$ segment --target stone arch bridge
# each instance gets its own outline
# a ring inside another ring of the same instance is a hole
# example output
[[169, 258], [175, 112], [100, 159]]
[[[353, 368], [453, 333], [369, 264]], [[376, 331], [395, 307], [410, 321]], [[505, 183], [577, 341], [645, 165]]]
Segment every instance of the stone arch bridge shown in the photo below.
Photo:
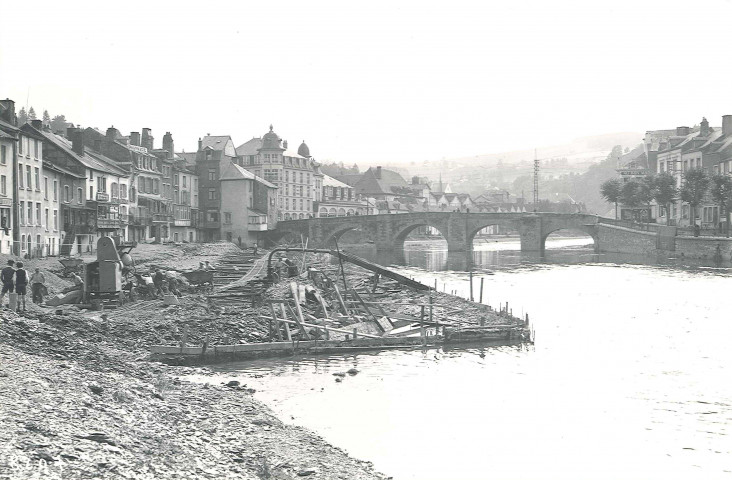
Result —
[[420, 213], [388, 214], [317, 218], [297, 220], [279, 221], [276, 229], [268, 233], [269, 239], [276, 242], [286, 237], [291, 238], [299, 243], [300, 239], [308, 239], [308, 246], [315, 248], [329, 248], [333, 241], [348, 231], [358, 229], [370, 235], [378, 250], [401, 250], [408, 234], [418, 227], [429, 226], [440, 232], [447, 242], [448, 252], [471, 252], [474, 238], [479, 231], [486, 227], [496, 225], [520, 232], [521, 251], [544, 253], [546, 236], [558, 230], [569, 229], [582, 231], [593, 238], [595, 251], [599, 251], [597, 216], [585, 214], [535, 213], [466, 213], [444, 212], [421, 212]]

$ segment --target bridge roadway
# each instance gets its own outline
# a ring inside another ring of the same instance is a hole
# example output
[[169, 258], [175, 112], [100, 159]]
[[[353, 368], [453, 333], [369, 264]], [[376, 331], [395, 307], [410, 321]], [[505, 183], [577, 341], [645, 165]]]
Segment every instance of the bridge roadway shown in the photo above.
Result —
[[269, 233], [269, 238], [275, 242], [286, 238], [299, 243], [301, 238], [308, 238], [308, 247], [319, 248], [327, 248], [332, 245], [333, 239], [338, 239], [348, 231], [357, 229], [366, 233], [374, 242], [378, 251], [403, 251], [404, 242], [408, 234], [420, 226], [430, 226], [439, 231], [448, 243], [448, 254], [452, 252], [472, 252], [473, 240], [476, 234], [485, 227], [496, 225], [520, 232], [521, 251], [544, 253], [546, 237], [553, 232], [564, 229], [579, 230], [593, 237], [595, 250], [599, 252], [598, 229], [598, 219], [597, 215], [581, 214], [539, 213], [466, 213], [444, 212], [421, 212], [415, 213], [313, 218], [308, 219], [279, 221], [276, 229]]

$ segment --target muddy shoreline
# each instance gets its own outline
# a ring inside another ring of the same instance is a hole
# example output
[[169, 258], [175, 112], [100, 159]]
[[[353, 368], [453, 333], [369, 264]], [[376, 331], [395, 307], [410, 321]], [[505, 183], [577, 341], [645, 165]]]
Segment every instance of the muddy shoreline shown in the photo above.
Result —
[[[59, 315], [55, 310], [35, 308], [22, 316], [2, 309], [0, 316], [0, 479], [49, 478], [78, 479], [89, 478], [301, 478], [384, 479], [389, 477], [374, 470], [369, 462], [355, 459], [307, 429], [282, 423], [267, 406], [252, 397], [253, 390], [241, 384], [202, 385], [182, 380], [185, 376], [211, 374], [206, 368], [173, 366], [150, 360], [150, 346], [157, 344], [178, 344], [186, 331], [189, 344], [246, 344], [266, 341], [268, 325], [256, 317], [251, 310], [219, 306], [199, 295], [184, 295], [180, 306], [164, 306], [161, 301], [144, 301], [122, 312], [90, 312], [67, 306]], [[147, 261], [168, 269], [180, 264], [182, 258], [213, 258], [230, 252], [237, 247], [219, 244], [206, 247], [189, 246], [162, 257], [157, 250]], [[448, 301], [466, 306], [465, 300], [439, 293]], [[363, 272], [348, 268], [349, 279], [363, 276]], [[393, 292], [397, 298], [414, 297], [413, 292]], [[268, 293], [276, 298], [283, 293], [273, 286]], [[475, 318], [479, 312], [467, 310], [466, 319]], [[506, 320], [496, 314], [496, 322]]]

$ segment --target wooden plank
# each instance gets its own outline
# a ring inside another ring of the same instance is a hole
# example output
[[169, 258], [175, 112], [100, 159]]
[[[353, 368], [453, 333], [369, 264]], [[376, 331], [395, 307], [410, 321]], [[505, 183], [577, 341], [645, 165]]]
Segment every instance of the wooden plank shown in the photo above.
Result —
[[350, 292], [359, 303], [364, 309], [369, 316], [370, 316], [375, 322], [377, 318], [374, 314], [368, 307], [361, 297], [355, 289], [352, 289]]
[[348, 316], [349, 314], [348, 310], [344, 301], [341, 295], [337, 285], [338, 284], [334, 283], [333, 282], [334, 292], [344, 314]]
[[[283, 323], [285, 329], [286, 337], [287, 341], [291, 342], [292, 340], [291, 333], [289, 328], [289, 324], [285, 322], [283, 322]], [[279, 303], [279, 307], [280, 307], [283, 318], [286, 320], [287, 316], [284, 303]]]
[[377, 323], [382, 330], [385, 334], [392, 330], [394, 328], [391, 322], [388, 317], [384, 316], [377, 318]]
[[280, 325], [279, 318], [278, 320], [277, 314], [272, 303], [269, 303], [269, 307], [273, 318], [274, 320], [274, 327], [275, 325], [277, 339], [281, 341], [283, 340]]
[[[280, 320], [282, 321], [291, 324], [301, 325], [306, 327], [310, 327], [322, 329], [323, 325], [312, 324], [305, 322], [297, 322], [290, 320]], [[330, 330], [336, 332], [348, 334], [353, 334], [353, 331], [347, 330], [331, 327], [326, 327]], [[373, 338], [375, 339], [382, 338], [381, 336], [370, 334], [358, 332], [358, 335], [368, 338]], [[268, 317], [262, 317], [265, 318], [270, 318]]]
[[[298, 295], [298, 286], [296, 282], [290, 282], [290, 289], [294, 300], [296, 317], [295, 318], [296, 322], [304, 323], [304, 320], [301, 308], [299, 302], [297, 301]], [[303, 325], [300, 325], [302, 333], [306, 340], [310, 340], [310, 337]]]

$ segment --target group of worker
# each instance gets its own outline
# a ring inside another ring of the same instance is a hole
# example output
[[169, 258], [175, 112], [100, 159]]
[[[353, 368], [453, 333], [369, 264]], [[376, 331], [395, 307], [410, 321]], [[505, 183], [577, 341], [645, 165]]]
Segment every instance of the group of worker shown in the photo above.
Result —
[[[23, 262], [16, 262], [13, 260], [7, 260], [7, 266], [0, 271], [0, 281], [2, 284], [2, 289], [0, 295], [0, 305], [4, 305], [4, 300], [6, 293], [10, 294], [14, 293], [18, 295], [18, 301], [16, 310], [20, 313], [22, 305], [22, 311], [26, 311], [26, 299], [27, 287], [29, 283], [31, 284], [32, 298], [33, 302], [39, 304], [43, 303], [43, 295], [45, 291], [45, 278], [39, 268], [35, 268], [34, 273], [30, 276], [24, 268]], [[5, 308], [9, 308], [8, 304]]]

